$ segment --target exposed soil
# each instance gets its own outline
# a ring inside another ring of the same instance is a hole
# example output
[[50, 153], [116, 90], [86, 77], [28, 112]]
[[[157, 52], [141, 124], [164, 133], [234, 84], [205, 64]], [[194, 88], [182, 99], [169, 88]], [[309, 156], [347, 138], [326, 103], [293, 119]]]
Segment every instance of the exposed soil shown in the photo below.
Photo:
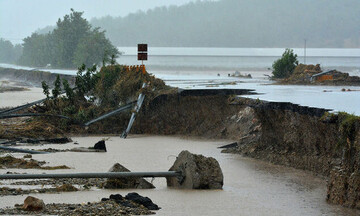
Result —
[[70, 169], [70, 168], [64, 165], [56, 166], [42, 166], [47, 162], [43, 161], [39, 161], [32, 159], [27, 160], [25, 159], [20, 158], [16, 158], [12, 156], [8, 155], [9, 156], [0, 157], [0, 169], [10, 168], [27, 169], [42, 169], [46, 170], [65, 169]]

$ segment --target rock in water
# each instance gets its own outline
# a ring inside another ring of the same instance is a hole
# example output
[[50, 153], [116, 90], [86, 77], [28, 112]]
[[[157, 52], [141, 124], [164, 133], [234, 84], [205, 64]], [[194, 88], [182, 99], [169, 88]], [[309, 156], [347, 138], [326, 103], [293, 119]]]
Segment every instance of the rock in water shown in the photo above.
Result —
[[182, 171], [182, 176], [176, 177], [167, 177], [167, 185], [170, 187], [175, 187], [187, 189], [222, 189], [223, 183], [223, 174], [219, 164], [217, 160], [211, 157], [207, 157], [200, 155], [193, 154], [188, 151], [182, 151], [177, 158], [173, 166], [168, 171]]
[[106, 141], [102, 140], [98, 142], [94, 145], [94, 149], [99, 150], [104, 150], [106, 152], [107, 151], [106, 148], [105, 142]]
[[134, 193], [129, 193], [124, 197], [128, 200], [130, 200], [134, 202], [142, 205], [146, 207], [147, 209], [152, 210], [157, 210], [161, 209], [157, 206], [159, 205], [154, 204], [150, 198], [141, 196], [137, 193], [133, 192]]
[[39, 211], [44, 209], [45, 208], [45, 204], [44, 204], [43, 200], [30, 196], [28, 196], [24, 201], [23, 209], [29, 211]]
[[[125, 178], [109, 179], [105, 182], [104, 188], [109, 189], [120, 189], [130, 188], [145, 189], [150, 189], [155, 188], [155, 186], [149, 182], [142, 178], [138, 178], [130, 177], [129, 178]], [[117, 163], [113, 165], [113, 167], [108, 171], [111, 172], [129, 172], [131, 171], [118, 163]]]

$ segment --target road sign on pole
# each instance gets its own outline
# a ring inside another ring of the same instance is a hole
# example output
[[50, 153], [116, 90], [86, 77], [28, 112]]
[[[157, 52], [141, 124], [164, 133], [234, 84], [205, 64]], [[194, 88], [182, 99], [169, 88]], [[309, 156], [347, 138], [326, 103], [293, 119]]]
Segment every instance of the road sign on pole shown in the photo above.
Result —
[[138, 44], [138, 58], [139, 62], [140, 60], [142, 61], [142, 65], [143, 65], [143, 61], [146, 61], [147, 60], [147, 56], [148, 46], [147, 44]]

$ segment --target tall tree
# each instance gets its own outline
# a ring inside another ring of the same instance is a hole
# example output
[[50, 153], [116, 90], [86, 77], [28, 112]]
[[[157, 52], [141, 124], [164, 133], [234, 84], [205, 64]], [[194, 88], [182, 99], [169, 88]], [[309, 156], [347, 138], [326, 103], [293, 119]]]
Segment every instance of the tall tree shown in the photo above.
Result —
[[84, 63], [90, 66], [101, 63], [103, 59], [110, 59], [112, 55], [118, 56], [119, 52], [105, 36], [105, 33], [97, 28], [93, 29], [87, 20], [82, 17], [83, 12], [77, 12], [72, 9], [70, 15], [65, 15], [63, 19], [59, 19], [56, 24], [56, 28], [47, 34], [41, 34], [33, 33], [31, 36], [24, 39], [24, 52], [20, 59], [19, 64], [43, 67], [50, 63], [53, 67], [62, 68], [76, 68]]

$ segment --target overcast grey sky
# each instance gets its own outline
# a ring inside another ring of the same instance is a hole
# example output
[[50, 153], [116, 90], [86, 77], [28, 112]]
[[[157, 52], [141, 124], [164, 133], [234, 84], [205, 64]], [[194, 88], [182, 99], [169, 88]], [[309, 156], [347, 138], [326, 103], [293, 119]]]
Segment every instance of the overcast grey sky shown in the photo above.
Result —
[[59, 18], [70, 13], [70, 7], [77, 11], [84, 11], [84, 17], [89, 20], [93, 17], [100, 17], [108, 15], [115, 16], [125, 16], [130, 13], [140, 10], [146, 10], [160, 6], [179, 5], [193, 1], [195, 0], [0, 0], [0, 39], [1, 37], [16, 43], [22, 43], [21, 39], [31, 35], [31, 33], [40, 28], [50, 25], [54, 25]]

